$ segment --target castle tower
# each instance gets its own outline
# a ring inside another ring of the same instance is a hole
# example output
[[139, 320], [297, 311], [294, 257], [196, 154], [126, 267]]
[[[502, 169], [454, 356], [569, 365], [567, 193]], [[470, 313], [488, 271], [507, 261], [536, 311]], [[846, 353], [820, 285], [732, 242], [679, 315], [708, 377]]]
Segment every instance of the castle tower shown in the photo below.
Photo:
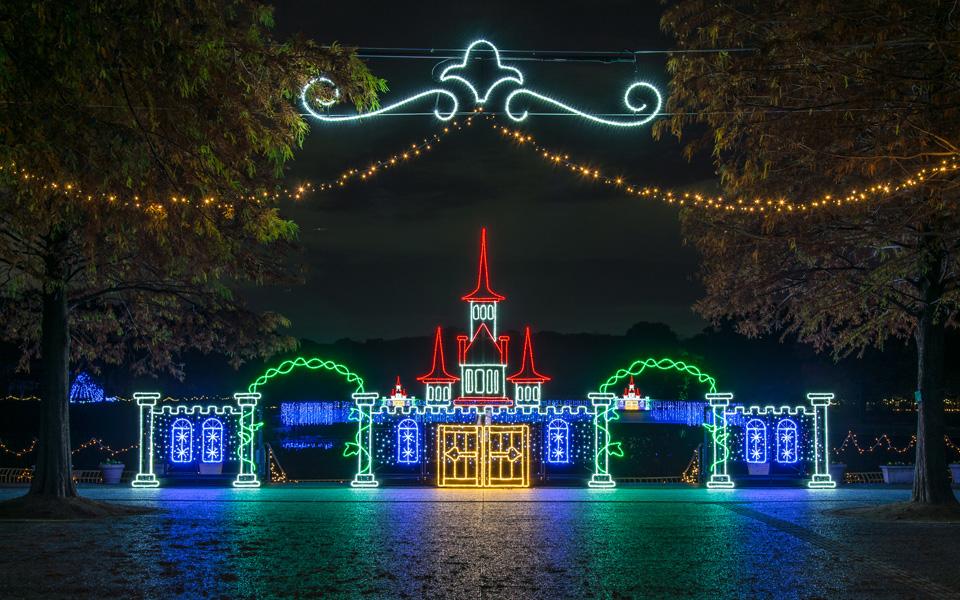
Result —
[[486, 228], [481, 231], [481, 242], [476, 287], [461, 299], [469, 304], [469, 335], [458, 336], [458, 361], [461, 372], [461, 394], [456, 400], [456, 404], [507, 405], [511, 402], [506, 393], [506, 372], [509, 336], [498, 336], [497, 316], [498, 304], [506, 298], [492, 290], [489, 280], [486, 239]]
[[425, 398], [428, 405], [440, 405], [449, 406], [452, 398], [452, 385], [460, 379], [446, 372], [445, 361], [442, 343], [442, 329], [438, 326], [436, 330], [431, 371], [417, 378], [421, 382], [425, 383]]
[[542, 384], [550, 379], [550, 377], [540, 374], [535, 367], [531, 338], [530, 327], [526, 326], [525, 332], [521, 366], [520, 370], [506, 379], [514, 385], [514, 398], [517, 406], [540, 406]]

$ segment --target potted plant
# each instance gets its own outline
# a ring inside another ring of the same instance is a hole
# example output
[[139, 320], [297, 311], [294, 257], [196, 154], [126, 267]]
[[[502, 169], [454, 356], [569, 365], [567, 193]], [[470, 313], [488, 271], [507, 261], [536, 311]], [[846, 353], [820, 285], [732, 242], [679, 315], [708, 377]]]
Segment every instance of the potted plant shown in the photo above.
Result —
[[199, 471], [200, 475], [218, 475], [222, 473], [223, 462], [207, 462], [201, 461], [199, 464]]
[[885, 484], [912, 484], [914, 476], [914, 464], [892, 463], [880, 466]]
[[747, 462], [748, 471], [749, 475], [754, 476], [768, 476], [770, 471], [770, 462], [757, 463], [751, 462]]
[[103, 460], [99, 466], [101, 470], [103, 482], [105, 484], [118, 484], [120, 480], [125, 467], [124, 463], [120, 461], [111, 458]]
[[847, 468], [847, 464], [839, 462], [829, 463], [829, 473], [834, 482], [839, 485], [844, 483], [844, 476]]

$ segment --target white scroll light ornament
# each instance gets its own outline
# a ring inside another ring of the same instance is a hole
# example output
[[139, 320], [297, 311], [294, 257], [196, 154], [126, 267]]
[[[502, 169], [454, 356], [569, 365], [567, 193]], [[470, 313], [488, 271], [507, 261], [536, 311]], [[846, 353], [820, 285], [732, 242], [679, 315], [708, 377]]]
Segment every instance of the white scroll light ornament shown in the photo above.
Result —
[[[466, 86], [473, 96], [475, 104], [482, 105], [488, 101], [493, 90], [502, 84], [511, 83], [524, 86], [523, 73], [515, 67], [503, 64], [499, 51], [491, 42], [480, 39], [470, 44], [465, 51], [462, 61], [444, 68], [439, 77], [440, 82], [456, 81]], [[648, 82], [639, 81], [631, 84], [625, 90], [623, 101], [629, 111], [640, 118], [607, 118], [588, 113], [559, 100], [525, 87], [520, 87], [510, 92], [504, 100], [503, 111], [510, 119], [517, 122], [524, 121], [530, 114], [526, 109], [519, 113], [511, 105], [516, 97], [527, 96], [565, 112], [591, 122], [617, 127], [638, 127], [650, 122], [659, 114], [662, 106], [662, 97], [658, 89]], [[459, 102], [456, 93], [443, 88], [433, 88], [365, 113], [336, 115], [317, 111], [308, 98], [308, 92], [314, 85], [323, 84], [332, 88], [329, 99], [314, 101], [324, 108], [328, 108], [340, 100], [340, 90], [328, 77], [317, 77], [307, 82], [301, 93], [302, 105], [309, 115], [323, 122], [338, 122], [361, 121], [380, 116], [425, 98], [445, 96], [452, 102], [450, 109], [445, 111], [438, 106], [433, 111], [436, 118], [441, 121], [450, 121], [459, 111]], [[484, 46], [494, 54], [498, 71], [506, 71], [504, 75], [498, 78], [481, 95], [478, 84], [458, 72], [466, 69], [472, 53], [478, 46]], [[656, 101], [654, 108], [647, 113], [648, 104], [634, 104], [629, 97], [637, 91], [650, 92]]]

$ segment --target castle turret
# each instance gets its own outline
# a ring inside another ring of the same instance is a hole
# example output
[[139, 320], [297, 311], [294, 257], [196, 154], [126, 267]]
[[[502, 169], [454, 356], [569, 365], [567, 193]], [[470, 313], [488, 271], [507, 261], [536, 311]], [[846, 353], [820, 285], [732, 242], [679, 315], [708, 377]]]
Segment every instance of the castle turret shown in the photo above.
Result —
[[452, 398], [452, 385], [457, 382], [459, 378], [446, 372], [445, 361], [442, 343], [442, 332], [439, 325], [436, 330], [431, 370], [427, 374], [417, 377], [418, 381], [423, 382], [426, 388], [425, 397], [428, 405], [450, 405]]
[[514, 398], [517, 406], [540, 406], [542, 384], [551, 378], [536, 371], [531, 339], [530, 327], [526, 326], [525, 332], [521, 366], [520, 370], [506, 379], [514, 384]]
[[473, 291], [463, 296], [462, 300], [469, 303], [469, 325], [470, 339], [473, 339], [480, 324], [485, 324], [495, 339], [498, 331], [497, 322], [497, 315], [498, 303], [506, 298], [492, 290], [489, 281], [486, 238], [486, 228], [481, 229], [481, 243], [476, 286]]

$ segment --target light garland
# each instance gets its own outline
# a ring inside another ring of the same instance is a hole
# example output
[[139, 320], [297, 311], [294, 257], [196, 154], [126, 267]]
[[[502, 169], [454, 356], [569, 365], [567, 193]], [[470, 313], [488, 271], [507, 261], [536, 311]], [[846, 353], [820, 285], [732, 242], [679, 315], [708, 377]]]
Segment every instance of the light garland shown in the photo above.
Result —
[[897, 183], [877, 183], [861, 190], [853, 189], [841, 195], [828, 194], [805, 201], [799, 201], [786, 199], [758, 198], [748, 200], [741, 198], [733, 199], [694, 192], [681, 192], [654, 186], [644, 186], [633, 183], [623, 176], [612, 176], [591, 164], [576, 162], [569, 154], [556, 152], [540, 144], [530, 135], [518, 130], [495, 124], [492, 129], [499, 131], [503, 138], [515, 143], [517, 147], [531, 148], [545, 160], [553, 165], [563, 167], [589, 181], [619, 189], [630, 196], [661, 201], [671, 205], [696, 207], [721, 211], [752, 213], [806, 213], [815, 209], [874, 201], [888, 197], [900, 191], [918, 186], [932, 178], [960, 170], [960, 161], [956, 158], [944, 160], [939, 164], [919, 170], [915, 175]]
[[648, 368], [666, 371], [673, 370], [690, 375], [697, 378], [698, 382], [707, 384], [709, 393], [716, 393], [716, 379], [700, 370], [697, 366], [667, 358], [656, 359], [650, 358], [635, 361], [625, 369], [620, 369], [599, 386], [599, 392], [605, 392], [624, 378], [642, 374]]
[[[99, 438], [92, 438], [72, 450], [70, 454], [76, 454], [81, 451], [94, 446], [99, 450], [113, 457], [123, 454], [133, 449], [138, 448], [138, 444], [133, 444], [129, 446], [115, 450], [105, 443]], [[20, 450], [12, 450], [0, 440], [0, 450], [10, 455], [21, 458], [33, 452], [36, 448], [38, 443], [38, 439], [34, 438], [29, 445]]]
[[365, 167], [354, 167], [346, 170], [334, 180], [319, 183], [310, 188], [319, 191], [328, 191], [345, 187], [352, 182], [363, 182], [371, 180], [374, 176], [403, 165], [407, 164], [431, 151], [446, 137], [467, 127], [472, 126], [474, 118], [472, 114], [462, 121], [455, 120], [447, 124], [441, 129], [427, 137], [404, 146], [402, 150], [393, 153], [383, 158], [372, 161]]
[[[39, 185], [41, 190], [54, 192], [90, 202], [96, 200], [102, 201], [119, 206], [141, 209], [148, 213], [160, 216], [166, 214], [168, 206], [188, 206], [217, 209], [231, 215], [235, 208], [233, 201], [224, 201], [211, 197], [192, 199], [185, 196], [171, 196], [165, 200], [144, 198], [138, 193], [121, 192], [92, 194], [84, 191], [75, 183], [50, 181], [46, 178], [37, 175], [14, 163], [0, 166], [0, 178], [6, 177], [21, 184]], [[252, 202], [277, 201], [284, 199], [300, 200], [313, 191], [313, 186], [309, 181], [295, 187], [288, 187], [272, 192], [265, 192], [238, 197], [236, 201], [248, 201]]]

